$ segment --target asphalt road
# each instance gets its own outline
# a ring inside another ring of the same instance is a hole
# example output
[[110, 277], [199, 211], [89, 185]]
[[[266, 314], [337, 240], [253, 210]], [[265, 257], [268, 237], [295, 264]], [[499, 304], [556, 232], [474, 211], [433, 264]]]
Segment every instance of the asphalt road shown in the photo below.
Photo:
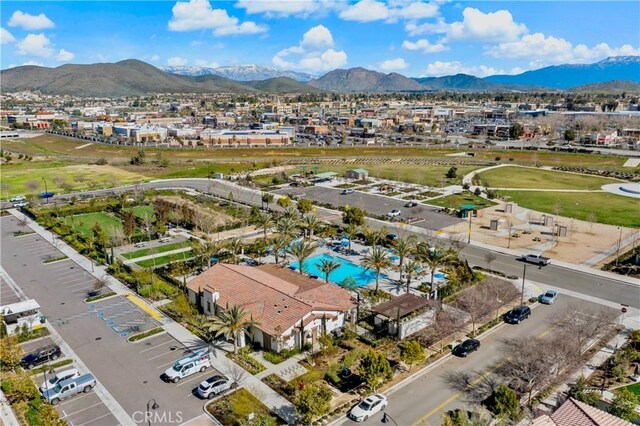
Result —
[[[533, 265], [527, 266], [526, 275], [527, 280], [543, 283], [558, 288], [573, 291], [615, 303], [624, 304], [640, 309], [640, 286], [631, 284], [618, 279], [598, 276], [585, 271], [554, 265], [552, 260], [552, 264], [540, 269]], [[261, 194], [225, 181], [201, 179], [175, 179], [169, 180], [157, 181], [126, 187], [105, 190], [89, 191], [82, 193], [97, 196], [139, 191], [147, 189], [191, 189], [226, 198], [231, 192], [235, 201], [250, 205], [261, 205]], [[522, 277], [525, 265], [513, 256], [476, 246], [468, 245], [461, 252], [462, 256], [467, 258], [471, 265], [487, 267], [485, 256], [492, 251], [497, 257], [491, 264], [491, 269], [510, 275]], [[399, 224], [369, 220], [368, 225], [375, 227], [386, 226], [390, 231], [402, 236], [411, 233]], [[366, 197], [360, 200], [367, 204], [361, 204], [366, 210], [375, 212], [378, 204], [386, 202], [387, 198], [365, 193]], [[335, 222], [340, 220], [330, 209], [318, 208], [318, 213], [323, 216], [333, 216]], [[52, 202], [62, 202], [71, 197], [70, 193], [53, 197]], [[273, 210], [279, 211], [283, 210], [273, 202], [269, 207]], [[313, 191], [337, 191], [325, 188], [314, 187]], [[336, 203], [335, 195], [329, 197], [327, 202]], [[439, 216], [443, 216], [449, 219], [458, 220], [435, 212], [427, 212]], [[303, 188], [308, 196], [311, 187]], [[386, 206], [379, 211], [388, 212]], [[291, 192], [296, 187], [285, 190]], [[9, 203], [3, 203], [4, 208]], [[427, 224], [433, 219], [427, 219]], [[424, 234], [418, 236], [424, 239]], [[351, 195], [337, 197], [350, 197]]]
[[52, 244], [44, 240], [37, 234], [13, 238], [12, 233], [18, 229], [17, 220], [14, 216], [6, 216], [0, 219], [1, 229], [0, 240], [2, 247], [0, 262], [5, 270], [28, 297], [36, 299], [49, 322], [96, 377], [134, 420], [142, 421], [147, 402], [154, 397], [161, 408], [161, 414], [153, 424], [175, 424], [178, 417], [185, 421], [201, 415], [204, 402], [192, 394], [198, 383], [211, 375], [218, 374], [214, 369], [181, 380], [178, 384], [166, 383], [161, 380], [161, 374], [189, 350], [165, 333], [137, 343], [127, 343], [127, 327], [132, 324], [142, 324], [143, 329], [153, 326], [153, 321], [127, 299], [118, 296], [88, 304], [83, 302], [87, 291], [92, 289], [95, 279], [70, 259], [43, 265], [42, 260], [53, 254], [61, 254]]
[[[386, 412], [400, 425], [441, 425], [443, 413], [458, 408], [472, 409], [474, 402], [450, 387], [445, 378], [446, 373], [463, 371], [482, 373], [487, 371], [491, 366], [502, 358], [500, 348], [501, 342], [505, 339], [524, 336], [537, 337], [549, 332], [555, 318], [567, 309], [584, 309], [593, 303], [566, 296], [559, 298], [553, 306], [539, 305], [532, 310], [532, 317], [517, 325], [504, 324], [480, 339], [481, 349], [465, 358], [449, 356], [416, 377], [408, 385], [387, 393], [388, 401]], [[368, 420], [367, 424], [377, 424], [383, 417], [381, 412]], [[356, 425], [352, 420], [345, 419], [339, 424]]]

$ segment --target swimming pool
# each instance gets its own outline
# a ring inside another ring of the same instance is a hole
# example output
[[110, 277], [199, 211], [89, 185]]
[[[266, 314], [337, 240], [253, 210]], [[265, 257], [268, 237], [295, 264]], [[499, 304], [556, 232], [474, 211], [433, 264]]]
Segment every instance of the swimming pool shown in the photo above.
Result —
[[[304, 261], [303, 266], [303, 271], [308, 274], [317, 276], [323, 279], [326, 275], [319, 270], [322, 260], [334, 260], [340, 263], [340, 267], [334, 271], [329, 276], [329, 280], [334, 283], [340, 284], [348, 277], [352, 277], [355, 281], [358, 287], [364, 286], [374, 281], [376, 276], [375, 271], [370, 270], [341, 258], [331, 256], [327, 254], [317, 255]], [[291, 268], [299, 270], [299, 263], [297, 262], [291, 265]]]

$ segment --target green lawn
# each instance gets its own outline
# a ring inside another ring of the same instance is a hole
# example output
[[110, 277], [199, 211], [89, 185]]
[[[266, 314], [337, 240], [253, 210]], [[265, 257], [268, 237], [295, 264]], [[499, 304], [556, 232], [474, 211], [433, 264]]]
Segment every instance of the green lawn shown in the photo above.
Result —
[[240, 388], [234, 392], [212, 403], [206, 405], [206, 409], [220, 421], [223, 425], [231, 425], [244, 424], [249, 414], [254, 413], [258, 415], [270, 417], [271, 422], [268, 424], [282, 424], [282, 421], [275, 417], [268, 407], [244, 388]]
[[548, 170], [532, 168], [511, 166], [507, 166], [485, 171], [479, 175], [484, 186], [498, 188], [520, 188], [543, 189], [576, 189], [581, 190], [596, 189], [600, 189], [602, 185], [618, 182], [618, 180], [607, 178]]
[[634, 384], [624, 387], [624, 389], [626, 389], [632, 392], [638, 396], [640, 399], [640, 383], [634, 383]]
[[[144, 219], [148, 218], [150, 217], [154, 223], [156, 219], [155, 216], [155, 211], [153, 206], [149, 205], [139, 205], [141, 206], [136, 206], [131, 208], [130, 210], [132, 211], [137, 218]], [[130, 209], [125, 209], [125, 210], [129, 210]]]
[[466, 204], [474, 204], [480, 209], [497, 205], [494, 202], [481, 197], [479, 197], [468, 191], [467, 193], [455, 194], [427, 201], [426, 203], [432, 205], [448, 208], [454, 208], [456, 209], [460, 206]]
[[128, 259], [133, 259], [145, 256], [152, 254], [156, 254], [178, 249], [181, 248], [190, 246], [192, 244], [188, 241], [181, 241], [183, 242], [174, 243], [160, 246], [153, 248], [146, 248], [131, 252], [123, 253], [122, 256]]
[[[442, 185], [460, 184], [463, 176], [481, 167], [478, 166], [458, 166], [457, 171], [457, 177], [452, 179], [447, 179], [445, 176], [451, 166], [435, 165], [395, 164], [382, 164], [370, 165], [353, 163], [352, 164], [324, 165], [311, 165], [306, 167], [307, 171], [313, 171], [318, 173], [327, 172], [336, 172], [341, 178], [347, 170], [358, 168], [363, 168], [369, 171], [369, 176], [373, 178], [378, 178], [394, 180], [405, 182], [438, 187]], [[292, 173], [299, 173], [306, 169], [301, 167], [292, 171]]]
[[534, 191], [499, 191], [499, 195], [523, 207], [546, 213], [554, 214], [554, 205], [558, 204], [560, 207], [559, 216], [570, 217], [582, 220], [586, 220], [589, 214], [593, 212], [597, 218], [596, 222], [620, 226], [639, 228], [640, 224], [639, 203], [637, 199], [601, 192], [585, 193], [552, 192]]
[[75, 229], [75, 231], [87, 237], [92, 235], [92, 229], [97, 222], [104, 231], [108, 233], [111, 229], [123, 229], [123, 223], [119, 218], [103, 212], [97, 212], [95, 213], [91, 213], [73, 216], [64, 218], [64, 222]]
[[193, 257], [192, 252], [186, 251], [188, 252], [183, 252], [169, 255], [156, 257], [152, 259], [149, 259], [138, 262], [135, 264], [144, 268], [160, 266], [172, 262], [177, 261], [181, 261]]

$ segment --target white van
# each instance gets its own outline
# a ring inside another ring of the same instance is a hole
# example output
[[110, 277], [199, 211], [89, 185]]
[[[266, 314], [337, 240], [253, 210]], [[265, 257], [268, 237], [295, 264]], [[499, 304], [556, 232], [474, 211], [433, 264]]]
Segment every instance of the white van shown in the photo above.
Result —
[[48, 390], [53, 388], [59, 383], [65, 380], [70, 379], [76, 378], [80, 376], [80, 374], [78, 370], [74, 368], [66, 370], [57, 373], [47, 381], [43, 382], [39, 388], [40, 392], [44, 393]]
[[172, 367], [166, 370], [164, 374], [169, 381], [176, 383], [182, 378], [189, 376], [198, 372], [204, 372], [207, 368], [211, 367], [211, 354], [208, 348], [203, 348], [177, 360]]

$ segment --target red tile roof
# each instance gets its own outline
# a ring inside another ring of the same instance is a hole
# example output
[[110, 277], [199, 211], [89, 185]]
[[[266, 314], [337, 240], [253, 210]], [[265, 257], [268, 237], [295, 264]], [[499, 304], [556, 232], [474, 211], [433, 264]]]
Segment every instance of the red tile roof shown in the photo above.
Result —
[[626, 426], [633, 426], [632, 423], [572, 398], [568, 398], [554, 413], [549, 416], [545, 415], [535, 419], [531, 426]]

